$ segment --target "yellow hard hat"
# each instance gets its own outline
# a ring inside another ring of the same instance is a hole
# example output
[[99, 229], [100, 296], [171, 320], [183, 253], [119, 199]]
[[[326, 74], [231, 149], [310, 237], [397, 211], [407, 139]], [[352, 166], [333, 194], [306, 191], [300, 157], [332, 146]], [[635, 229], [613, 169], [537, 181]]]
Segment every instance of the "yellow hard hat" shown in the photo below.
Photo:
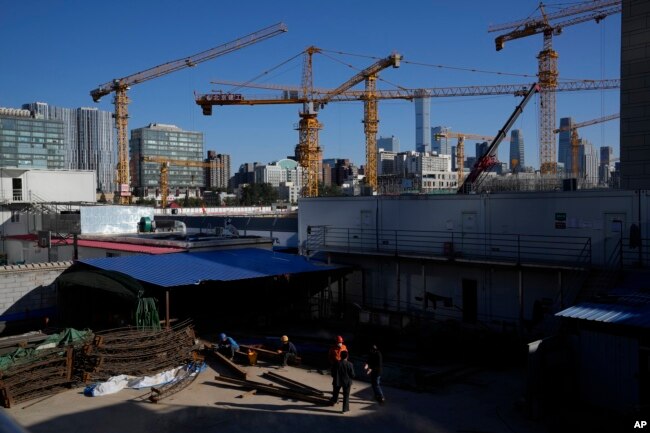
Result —
[[284, 342], [288, 342], [289, 340], [288, 336], [287, 335], [283, 335], [281, 338], [281, 341]]

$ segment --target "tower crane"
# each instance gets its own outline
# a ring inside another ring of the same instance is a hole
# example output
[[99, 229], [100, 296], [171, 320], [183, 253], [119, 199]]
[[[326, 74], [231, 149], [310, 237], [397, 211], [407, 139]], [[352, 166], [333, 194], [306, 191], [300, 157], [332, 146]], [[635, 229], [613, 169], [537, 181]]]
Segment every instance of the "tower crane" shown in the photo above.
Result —
[[[465, 159], [464, 152], [464, 139], [486, 141], [491, 142], [495, 137], [473, 134], [469, 134], [461, 132], [446, 132], [444, 133], [435, 134], [437, 139], [442, 138], [448, 139], [449, 138], [457, 138], [458, 140], [456, 148], [456, 160], [457, 180], [457, 184], [460, 185], [464, 182], [464, 163]], [[506, 136], [502, 141], [510, 141]]]
[[[560, 10], [556, 12], [547, 14], [542, 3], [538, 6], [541, 16], [526, 19], [501, 25], [489, 26], [488, 32], [511, 30], [495, 39], [497, 52], [503, 49], [505, 42], [541, 33], [543, 34], [543, 48], [538, 55], [538, 80], [540, 87], [540, 104], [539, 119], [540, 141], [540, 170], [542, 174], [555, 173], [557, 164], [555, 136], [553, 132], [556, 124], [556, 99], [554, 91], [558, 85], [557, 52], [552, 49], [552, 36], [561, 34], [564, 28], [571, 25], [593, 20], [597, 23], [606, 17], [621, 11], [621, 0], [598, 0], [583, 2]], [[562, 18], [568, 18], [567, 20], [556, 22]]]
[[[334, 89], [314, 89], [313, 84], [313, 76], [312, 59], [313, 55], [322, 51], [318, 47], [310, 46], [305, 51], [301, 86], [273, 86], [276, 89], [285, 91], [281, 97], [269, 98], [256, 103], [251, 103], [240, 94], [221, 92], [196, 96], [196, 103], [202, 107], [204, 115], [212, 115], [212, 105], [248, 105], [267, 104], [288, 104], [299, 103], [304, 106], [299, 113], [300, 119], [298, 126], [299, 138], [295, 151], [296, 158], [303, 169], [303, 197], [313, 197], [318, 195], [318, 174], [321, 155], [318, 132], [323, 126], [318, 120], [318, 110], [330, 102], [341, 100], [349, 89], [366, 80], [366, 90], [357, 93], [364, 96], [354, 100], [364, 100], [367, 114], [364, 120], [366, 134], [367, 166], [372, 178], [371, 185], [376, 189], [376, 137], [378, 120], [376, 103], [370, 98], [366, 98], [367, 93], [372, 92], [379, 72], [388, 67], [399, 68], [402, 56], [395, 53], [377, 61], [361, 71]], [[241, 83], [240, 87], [255, 87], [254, 84]]]
[[577, 176], [579, 172], [578, 156], [579, 150], [579, 137], [577, 131], [578, 128], [589, 126], [600, 123], [612, 120], [620, 117], [620, 113], [617, 113], [595, 119], [570, 125], [556, 129], [552, 132], [557, 133], [565, 131], [571, 131], [570, 144], [571, 142], [571, 168], [573, 176]]
[[[204, 115], [212, 115], [213, 106], [238, 105], [300, 104], [317, 104], [328, 102], [336, 102], [365, 101], [371, 98], [365, 91], [344, 91], [334, 95], [327, 89], [313, 89], [309, 97], [305, 94], [302, 87], [267, 84], [256, 84], [227, 81], [217, 81], [212, 83], [234, 86], [278, 90], [283, 93], [276, 95], [246, 95], [239, 93], [232, 93], [221, 91], [205, 94], [195, 94], [195, 101], [202, 109]], [[502, 84], [499, 85], [448, 87], [412, 89], [374, 90], [372, 94], [373, 101], [394, 99], [411, 100], [418, 98], [436, 98], [468, 96], [507, 95], [524, 96], [527, 92], [527, 85], [519, 84]], [[608, 80], [588, 80], [570, 81], [559, 83], [551, 92], [557, 92], [614, 89], [620, 88], [620, 80], [616, 79]], [[310, 131], [318, 130], [313, 123], [304, 126], [305, 138]], [[312, 149], [317, 148], [313, 146], [314, 141], [313, 134], [310, 138]], [[307, 155], [318, 155], [318, 152], [312, 152]], [[368, 114], [364, 109], [364, 116]]]
[[115, 109], [114, 117], [116, 123], [118, 150], [117, 182], [119, 186], [118, 190], [121, 205], [128, 203], [130, 194], [129, 187], [130, 180], [129, 175], [128, 124], [128, 105], [130, 101], [127, 95], [130, 86], [159, 77], [184, 68], [194, 66], [200, 63], [245, 47], [277, 35], [287, 31], [286, 24], [279, 23], [250, 34], [214, 48], [199, 53], [192, 56], [165, 63], [143, 71], [110, 81], [91, 91], [90, 94], [96, 103], [103, 97], [111, 93], [115, 93], [114, 101]]
[[164, 210], [167, 206], [167, 200], [169, 193], [169, 167], [172, 165], [186, 167], [197, 167], [208, 168], [223, 167], [223, 163], [218, 163], [214, 161], [207, 162], [187, 160], [172, 159], [161, 156], [152, 156], [144, 155], [140, 157], [141, 161], [159, 163], [160, 165], [160, 175], [161, 197], [161, 206]]

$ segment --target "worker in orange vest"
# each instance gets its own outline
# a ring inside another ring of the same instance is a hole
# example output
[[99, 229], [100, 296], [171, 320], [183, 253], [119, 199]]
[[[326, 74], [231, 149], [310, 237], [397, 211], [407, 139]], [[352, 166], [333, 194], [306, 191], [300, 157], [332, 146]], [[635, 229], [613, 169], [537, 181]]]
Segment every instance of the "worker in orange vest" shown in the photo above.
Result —
[[[336, 379], [336, 374], [339, 362], [341, 361], [341, 351], [349, 352], [344, 342], [343, 337], [339, 335], [335, 338], [335, 343], [329, 350], [328, 355], [328, 359], [330, 366], [331, 376]], [[329, 400], [332, 405], [336, 404], [336, 400], [333, 398]], [[333, 387], [333, 396], [335, 390]]]

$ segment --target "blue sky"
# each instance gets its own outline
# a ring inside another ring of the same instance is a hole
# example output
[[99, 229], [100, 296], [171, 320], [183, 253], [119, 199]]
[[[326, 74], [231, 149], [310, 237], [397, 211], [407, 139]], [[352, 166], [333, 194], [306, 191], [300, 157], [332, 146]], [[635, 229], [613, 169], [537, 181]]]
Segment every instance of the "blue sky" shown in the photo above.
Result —
[[[311, 45], [361, 56], [332, 54], [314, 57], [314, 86], [333, 88], [376, 60], [364, 56], [384, 57], [395, 51], [405, 56], [400, 69], [387, 69], [380, 74], [379, 88], [390, 89], [395, 85], [416, 88], [534, 82], [537, 69], [537, 55], [543, 46], [541, 34], [508, 42], [502, 51], [496, 52], [493, 39], [500, 33], [487, 33], [488, 26], [526, 18], [535, 12], [537, 0], [388, 1], [358, 2], [339, 0], [305, 2], [292, 0], [270, 1], [160, 1], [4, 0], [0, 14], [0, 56], [3, 66], [0, 75], [0, 106], [18, 108], [24, 103], [38, 101], [70, 108], [89, 106], [113, 112], [112, 95], [95, 104], [88, 93], [100, 84], [209, 49], [281, 21], [288, 25], [289, 32], [190, 68], [133, 86], [129, 93], [131, 99], [129, 128], [139, 128], [155, 122], [173, 124], [187, 130], [204, 132], [205, 148], [232, 155], [233, 171], [243, 162], [270, 162], [292, 154], [297, 141], [298, 105], [215, 107], [213, 116], [203, 116], [192, 92], [206, 93], [224, 87], [209, 83], [213, 80], [246, 81], [284, 62]], [[565, 28], [563, 34], [554, 38], [554, 48], [559, 54], [560, 79], [607, 79], [620, 77], [620, 14], [608, 17], [600, 23], [587, 22]], [[457, 132], [496, 135], [519, 101], [512, 96], [443, 98], [431, 101], [431, 125], [449, 126]], [[324, 127], [319, 137], [326, 158], [349, 158], [359, 165], [364, 163], [363, 107], [360, 102], [330, 103], [318, 116]], [[558, 117], [572, 116], [578, 122], [619, 112], [619, 94], [617, 90], [558, 93], [557, 112]], [[379, 102], [379, 136], [398, 136], [402, 151], [415, 148], [415, 123], [413, 102], [395, 100]], [[538, 98], [531, 101], [514, 126], [524, 131], [526, 164], [538, 167]], [[619, 120], [582, 129], [578, 133], [596, 146], [609, 145], [619, 154]], [[301, 82], [302, 59], [297, 59], [268, 74], [262, 82], [297, 86]], [[530, 77], [465, 71], [447, 67], [525, 75]], [[507, 161], [507, 145], [501, 145], [499, 159]], [[244, 88], [241, 93], [258, 94], [264, 91]], [[471, 141], [466, 154], [473, 155], [474, 147]], [[420, 66], [412, 63], [446, 66]]]

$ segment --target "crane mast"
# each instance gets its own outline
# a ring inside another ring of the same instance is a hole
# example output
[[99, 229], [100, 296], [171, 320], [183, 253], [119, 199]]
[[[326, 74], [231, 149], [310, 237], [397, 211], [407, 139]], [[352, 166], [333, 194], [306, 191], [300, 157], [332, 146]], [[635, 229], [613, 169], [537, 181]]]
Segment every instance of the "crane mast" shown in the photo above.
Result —
[[128, 136], [128, 105], [130, 101], [127, 95], [127, 90], [133, 85], [159, 77], [184, 68], [194, 66], [200, 63], [245, 47], [288, 31], [286, 25], [281, 22], [219, 46], [199, 53], [192, 56], [168, 62], [140, 72], [121, 78], [112, 80], [89, 92], [94, 101], [97, 102], [104, 96], [114, 92], [115, 117], [117, 136], [118, 159], [117, 174], [118, 191], [121, 205], [129, 202], [130, 192]]

